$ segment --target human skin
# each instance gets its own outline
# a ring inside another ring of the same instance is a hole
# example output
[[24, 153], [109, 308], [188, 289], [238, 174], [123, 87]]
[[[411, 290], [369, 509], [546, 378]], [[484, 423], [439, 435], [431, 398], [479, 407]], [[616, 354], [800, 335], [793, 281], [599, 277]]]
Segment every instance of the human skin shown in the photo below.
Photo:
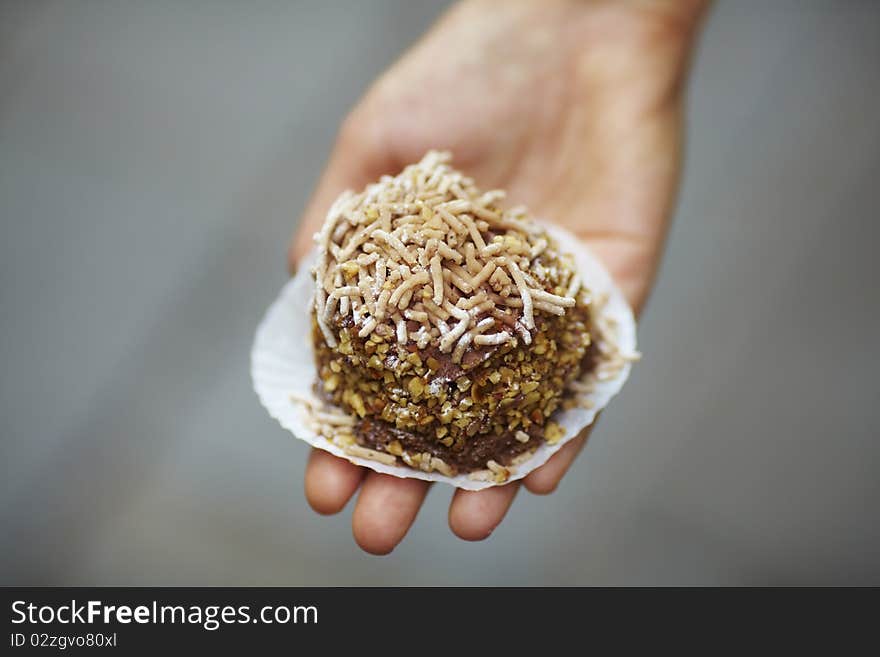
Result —
[[[288, 252], [291, 269], [312, 246], [312, 238], [334, 198], [346, 188], [359, 189], [384, 174], [397, 172], [432, 148], [452, 151], [454, 165], [474, 178], [480, 188], [505, 188], [510, 203], [527, 205], [534, 215], [562, 224], [582, 239], [603, 262], [638, 314], [652, 287], [675, 200], [681, 166], [682, 96], [690, 52], [707, 3], [701, 0], [467, 0], [454, 6], [414, 47], [376, 81], [342, 124], [328, 163]], [[312, 450], [305, 476], [305, 497], [318, 514], [337, 514], [360, 488], [352, 519], [355, 540], [367, 553], [388, 554], [399, 544], [414, 520], [430, 487], [427, 482], [390, 476], [367, 470], [320, 450]], [[518, 482], [477, 492], [455, 490], [449, 509], [449, 526], [464, 540], [483, 540], [500, 524], [521, 485], [534, 494], [552, 493], [587, 440], [587, 431], [564, 445], [547, 463]]]

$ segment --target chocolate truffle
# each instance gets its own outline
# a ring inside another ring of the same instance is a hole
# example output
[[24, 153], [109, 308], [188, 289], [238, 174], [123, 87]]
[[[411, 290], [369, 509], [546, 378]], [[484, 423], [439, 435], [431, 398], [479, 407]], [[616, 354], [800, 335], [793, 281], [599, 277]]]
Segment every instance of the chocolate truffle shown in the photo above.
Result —
[[449, 154], [432, 151], [396, 176], [386, 176], [359, 193], [346, 192], [333, 204], [319, 233], [313, 306], [313, 338], [318, 374], [317, 393], [353, 416], [348, 430], [353, 453], [449, 475], [479, 472], [503, 481], [507, 467], [545, 441], [559, 440], [562, 430], [551, 420], [569, 384], [591, 366], [590, 300], [570, 258], [523, 208], [503, 209], [501, 191], [480, 192], [472, 180], [449, 166]]

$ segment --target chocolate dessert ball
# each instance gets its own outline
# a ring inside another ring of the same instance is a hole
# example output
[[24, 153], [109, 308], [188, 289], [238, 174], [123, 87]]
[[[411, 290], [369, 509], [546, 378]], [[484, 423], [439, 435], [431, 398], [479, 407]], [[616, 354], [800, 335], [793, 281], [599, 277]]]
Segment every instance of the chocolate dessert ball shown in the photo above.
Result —
[[571, 259], [560, 253], [557, 243], [521, 209], [501, 209], [502, 191], [479, 192], [472, 180], [449, 166], [449, 154], [431, 152], [396, 176], [387, 176], [358, 194], [347, 192], [334, 203], [317, 238], [319, 252], [314, 271], [313, 336], [319, 379], [316, 389], [328, 400], [356, 417], [351, 434], [363, 453], [390, 455], [415, 468], [449, 475], [483, 470], [504, 477], [505, 467], [546, 440], [557, 441], [562, 430], [550, 421], [568, 384], [590, 367], [591, 334], [589, 296], [582, 286]]

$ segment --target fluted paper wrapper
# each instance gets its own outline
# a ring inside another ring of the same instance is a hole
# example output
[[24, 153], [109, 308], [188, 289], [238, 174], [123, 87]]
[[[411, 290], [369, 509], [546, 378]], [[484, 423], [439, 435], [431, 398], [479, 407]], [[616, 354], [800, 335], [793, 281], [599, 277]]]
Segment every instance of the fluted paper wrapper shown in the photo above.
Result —
[[[317, 375], [312, 346], [310, 304], [315, 289], [311, 269], [314, 259], [314, 251], [305, 261], [295, 276], [284, 286], [257, 329], [251, 357], [251, 371], [254, 389], [262, 404], [272, 417], [299, 439], [358, 465], [398, 477], [443, 482], [467, 490], [479, 490], [500, 484], [494, 481], [474, 480], [466, 474], [450, 477], [436, 472], [425, 472], [402, 465], [389, 465], [347, 454], [341, 446], [329, 441], [310, 428], [305, 405], [293, 402], [292, 398], [312, 397]], [[615, 330], [601, 337], [604, 341], [613, 343], [620, 354], [636, 354], [636, 326], [630, 307], [604, 267], [585, 245], [569, 232], [556, 226], [547, 225], [547, 230], [560, 246], [560, 252], [572, 254], [584, 285], [595, 299], [608, 295], [599, 313]], [[590, 382], [591, 392], [581, 396], [590, 406], [557, 411], [551, 418], [565, 430], [564, 437], [553, 445], [544, 443], [526, 460], [511, 467], [506, 483], [520, 479], [543, 464], [567, 442], [593, 423], [597, 415], [621, 389], [630, 372], [631, 363], [626, 361], [605, 380], [596, 379], [595, 372], [587, 373], [583, 380]]]

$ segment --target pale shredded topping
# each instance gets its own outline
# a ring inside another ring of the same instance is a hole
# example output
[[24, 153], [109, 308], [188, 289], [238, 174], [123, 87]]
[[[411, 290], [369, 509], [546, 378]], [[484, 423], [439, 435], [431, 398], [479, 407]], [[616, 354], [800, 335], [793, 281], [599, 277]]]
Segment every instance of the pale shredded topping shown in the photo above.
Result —
[[[521, 340], [530, 345], [537, 312], [561, 316], [575, 303], [581, 284], [571, 265], [556, 252], [556, 246], [540, 226], [530, 221], [523, 207], [503, 211], [497, 204], [505, 195], [498, 190], [481, 193], [472, 180], [449, 166], [450, 154], [431, 150], [419, 163], [407, 167], [397, 177], [386, 176], [357, 194], [347, 191], [331, 206], [322, 229], [315, 237], [320, 251], [314, 273], [316, 282], [315, 305], [317, 321], [329, 347], [339, 344], [331, 319], [336, 315], [352, 317], [358, 337], [393, 334], [401, 345], [413, 340], [420, 349], [434, 344], [458, 362], [470, 346], [495, 345]], [[550, 292], [541, 281], [556, 280], [560, 287]]]

